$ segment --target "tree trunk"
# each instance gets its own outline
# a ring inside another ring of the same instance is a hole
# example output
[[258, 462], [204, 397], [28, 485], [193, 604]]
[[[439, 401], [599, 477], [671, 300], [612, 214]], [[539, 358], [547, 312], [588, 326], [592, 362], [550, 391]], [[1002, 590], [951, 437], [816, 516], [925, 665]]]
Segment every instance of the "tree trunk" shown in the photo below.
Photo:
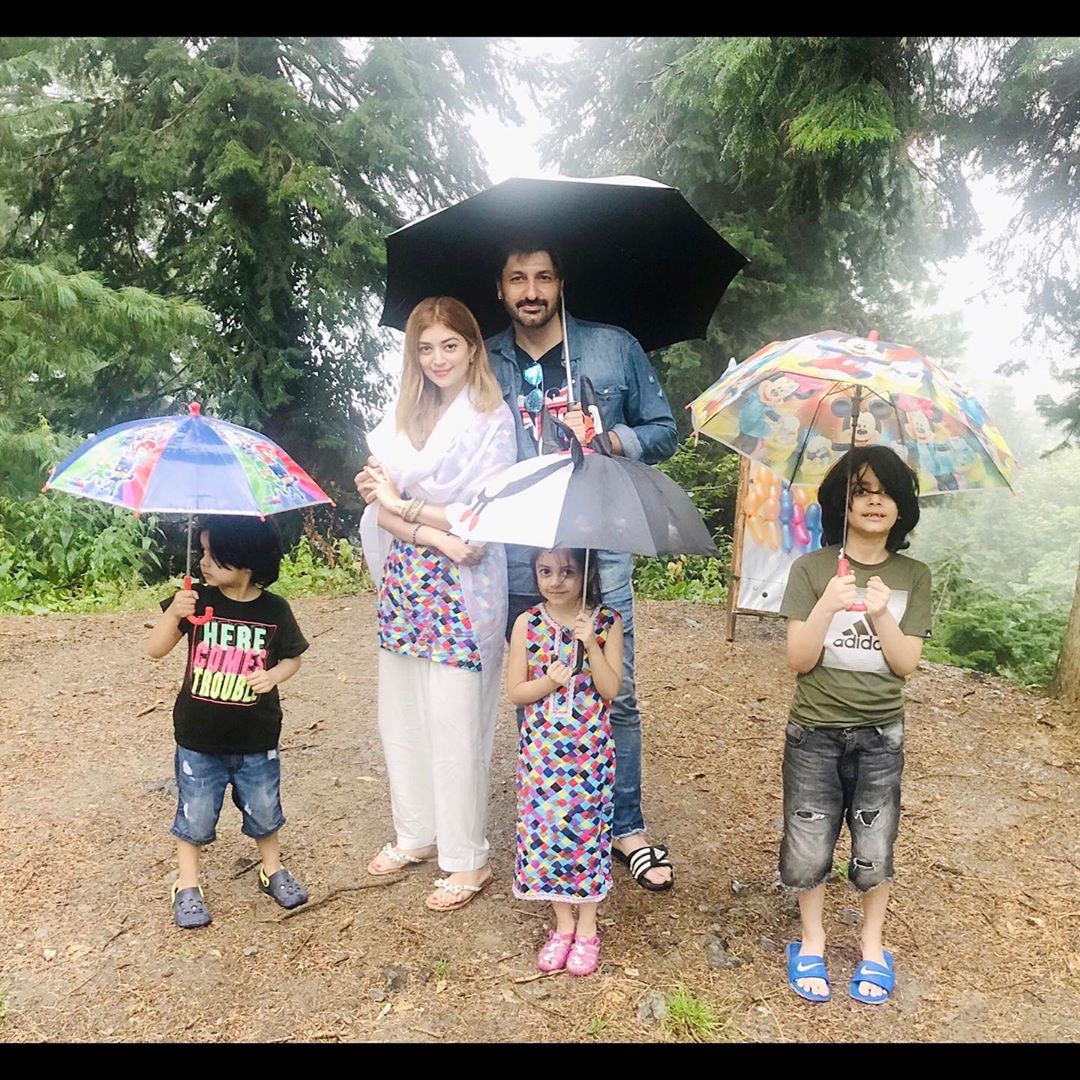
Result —
[[1070, 617], [1058, 658], [1051, 690], [1053, 694], [1068, 704], [1080, 707], [1080, 575], [1079, 573]]

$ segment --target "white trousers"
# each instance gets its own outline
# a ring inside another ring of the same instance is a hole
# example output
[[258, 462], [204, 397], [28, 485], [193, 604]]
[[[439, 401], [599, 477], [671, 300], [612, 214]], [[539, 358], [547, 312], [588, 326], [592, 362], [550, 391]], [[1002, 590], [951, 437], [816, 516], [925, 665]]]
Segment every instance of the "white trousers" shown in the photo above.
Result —
[[379, 649], [378, 723], [387, 767], [397, 847], [407, 850], [438, 844], [438, 866], [448, 873], [482, 868], [488, 861], [489, 847], [486, 835], [490, 751], [493, 738], [494, 716], [486, 724], [481, 703], [481, 673]]

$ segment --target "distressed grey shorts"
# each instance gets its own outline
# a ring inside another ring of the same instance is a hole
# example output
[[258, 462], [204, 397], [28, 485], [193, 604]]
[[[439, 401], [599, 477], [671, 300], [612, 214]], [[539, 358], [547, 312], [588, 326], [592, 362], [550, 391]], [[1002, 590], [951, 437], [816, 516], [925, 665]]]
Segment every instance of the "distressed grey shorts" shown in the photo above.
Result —
[[893, 851], [900, 815], [900, 784], [904, 763], [904, 727], [902, 719], [882, 726], [838, 727], [810, 727], [790, 719], [787, 725], [783, 763], [784, 832], [780, 854], [780, 873], [783, 884], [797, 890], [811, 889], [825, 881], [831, 872], [835, 846], [845, 817], [851, 834], [850, 882], [862, 892], [893, 879]]

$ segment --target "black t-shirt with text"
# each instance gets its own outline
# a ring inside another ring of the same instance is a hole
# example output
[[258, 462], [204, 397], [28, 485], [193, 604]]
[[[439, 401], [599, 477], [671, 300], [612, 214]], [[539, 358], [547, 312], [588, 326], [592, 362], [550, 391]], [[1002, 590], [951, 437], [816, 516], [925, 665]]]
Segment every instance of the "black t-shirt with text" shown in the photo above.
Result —
[[[273, 750], [278, 744], [282, 715], [277, 686], [265, 694], [255, 694], [245, 678], [255, 670], [273, 668], [281, 660], [300, 656], [308, 647], [287, 601], [265, 590], [253, 601], [241, 602], [230, 599], [215, 587], [196, 584], [196, 616], [203, 614], [208, 606], [213, 608], [213, 619], [197, 627], [186, 618], [180, 621], [179, 630], [187, 637], [188, 653], [183, 684], [175, 702], [173, 714], [176, 743], [188, 749], [207, 754], [241, 754]], [[164, 612], [172, 601], [171, 596], [160, 603]]]

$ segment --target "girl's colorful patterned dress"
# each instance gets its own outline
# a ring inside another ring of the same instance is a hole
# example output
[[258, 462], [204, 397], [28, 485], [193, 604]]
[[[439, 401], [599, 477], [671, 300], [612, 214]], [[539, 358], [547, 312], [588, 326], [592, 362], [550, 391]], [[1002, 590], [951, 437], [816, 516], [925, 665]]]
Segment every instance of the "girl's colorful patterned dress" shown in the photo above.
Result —
[[[518, 818], [514, 894], [517, 898], [577, 903], [598, 901], [608, 893], [611, 883], [611, 840], [615, 754], [607, 703], [595, 689], [586, 660], [582, 672], [571, 681], [572, 692], [563, 687], [539, 701], [526, 705], [520, 734], [517, 779]], [[571, 631], [553, 620], [542, 604], [527, 611], [527, 678], [540, 679], [551, 662], [560, 659], [572, 666], [574, 647]], [[610, 609], [600, 605], [593, 614], [596, 639], [603, 646], [617, 615]]]
[[482, 669], [480, 652], [464, 602], [458, 567], [451, 559], [436, 550], [395, 539], [386, 559], [377, 609], [380, 647], [390, 651], [478, 672]]

